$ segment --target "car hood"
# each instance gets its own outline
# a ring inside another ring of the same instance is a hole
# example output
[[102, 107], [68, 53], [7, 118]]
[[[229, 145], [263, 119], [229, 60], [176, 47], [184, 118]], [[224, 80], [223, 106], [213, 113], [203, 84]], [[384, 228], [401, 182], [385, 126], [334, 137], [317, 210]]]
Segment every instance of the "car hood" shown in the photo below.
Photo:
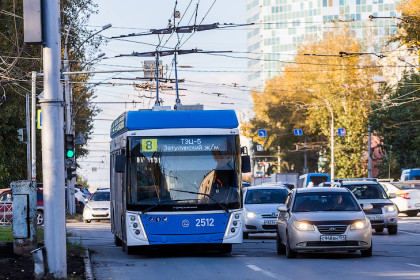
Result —
[[301, 221], [348, 221], [365, 219], [365, 214], [361, 211], [319, 211], [317, 212], [294, 212], [293, 214], [296, 220]]
[[274, 204], [269, 203], [271, 204], [246, 204], [244, 205], [244, 209], [247, 211], [251, 211], [259, 214], [268, 213], [278, 213], [277, 207], [283, 204], [278, 204], [272, 203]]
[[88, 201], [87, 205], [92, 208], [110, 208], [110, 201]]

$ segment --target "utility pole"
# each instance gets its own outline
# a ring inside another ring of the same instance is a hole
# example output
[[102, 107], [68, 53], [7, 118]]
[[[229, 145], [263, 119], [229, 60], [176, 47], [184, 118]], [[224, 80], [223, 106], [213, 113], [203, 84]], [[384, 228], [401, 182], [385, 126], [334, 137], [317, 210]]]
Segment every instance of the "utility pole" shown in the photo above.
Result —
[[32, 181], [36, 181], [36, 128], [36, 84], [37, 72], [33, 71], [32, 70], [31, 81], [31, 134], [31, 179]]
[[278, 171], [276, 172], [280, 173], [281, 171], [280, 172], [281, 167], [281, 163], [280, 150], [280, 146], [277, 146], [277, 159]]
[[29, 93], [26, 93], [26, 127], [27, 139], [26, 143], [27, 149], [27, 180], [31, 180], [31, 164], [30, 153], [31, 149], [30, 130], [30, 98]]
[[60, 0], [50, 0], [43, 3], [44, 42], [43, 51], [44, 85], [44, 99], [40, 101], [41, 105], [43, 118], [42, 129], [42, 141], [44, 200], [44, 214], [45, 218], [44, 227], [44, 236], [47, 255], [47, 260], [49, 271], [55, 278], [67, 278], [66, 246], [65, 202], [64, 183], [64, 131], [63, 127], [64, 119], [62, 87], [60, 81], [61, 65], [60, 4]]
[[368, 126], [368, 178], [371, 178], [371, 128], [369, 123]]
[[307, 137], [305, 133], [304, 138], [304, 166], [303, 170], [304, 169], [303, 173], [308, 173], [307, 160]]

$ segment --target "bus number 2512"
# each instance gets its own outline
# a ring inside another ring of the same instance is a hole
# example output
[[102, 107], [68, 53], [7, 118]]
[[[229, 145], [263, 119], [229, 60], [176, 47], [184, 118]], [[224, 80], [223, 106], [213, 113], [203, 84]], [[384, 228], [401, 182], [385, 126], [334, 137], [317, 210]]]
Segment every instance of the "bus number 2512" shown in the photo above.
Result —
[[214, 219], [212, 218], [202, 218], [200, 219], [196, 219], [196, 227], [210, 227], [214, 226]]

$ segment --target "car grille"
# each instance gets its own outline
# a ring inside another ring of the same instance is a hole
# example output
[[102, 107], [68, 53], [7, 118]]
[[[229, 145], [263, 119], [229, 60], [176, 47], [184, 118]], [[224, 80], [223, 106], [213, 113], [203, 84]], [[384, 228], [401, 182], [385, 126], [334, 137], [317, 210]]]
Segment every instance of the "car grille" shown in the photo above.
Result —
[[249, 225], [245, 225], [246, 227], [246, 229], [257, 229], [257, 227], [255, 226]]
[[262, 228], [266, 230], [276, 229], [278, 227], [275, 225], [262, 225]]
[[318, 225], [317, 227], [320, 233], [325, 234], [342, 234], [346, 231], [347, 227], [348, 226], [339, 225], [341, 226], [335, 225]]
[[261, 215], [263, 219], [264, 218], [277, 218], [277, 213], [269, 213], [267, 214], [263, 214]]
[[108, 214], [92, 214], [93, 217], [108, 217]]
[[316, 247], [329, 246], [359, 246], [359, 245], [358, 241], [338, 241], [332, 242], [314, 241], [308, 241], [307, 243], [306, 241], [306, 246]]

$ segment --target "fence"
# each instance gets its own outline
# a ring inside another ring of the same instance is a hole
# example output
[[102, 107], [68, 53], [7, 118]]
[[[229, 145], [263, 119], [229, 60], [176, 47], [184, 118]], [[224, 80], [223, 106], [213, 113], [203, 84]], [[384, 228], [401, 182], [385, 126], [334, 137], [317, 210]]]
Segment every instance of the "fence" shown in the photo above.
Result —
[[0, 226], [10, 226], [12, 225], [13, 215], [13, 210], [12, 203], [10, 202], [0, 202]]

